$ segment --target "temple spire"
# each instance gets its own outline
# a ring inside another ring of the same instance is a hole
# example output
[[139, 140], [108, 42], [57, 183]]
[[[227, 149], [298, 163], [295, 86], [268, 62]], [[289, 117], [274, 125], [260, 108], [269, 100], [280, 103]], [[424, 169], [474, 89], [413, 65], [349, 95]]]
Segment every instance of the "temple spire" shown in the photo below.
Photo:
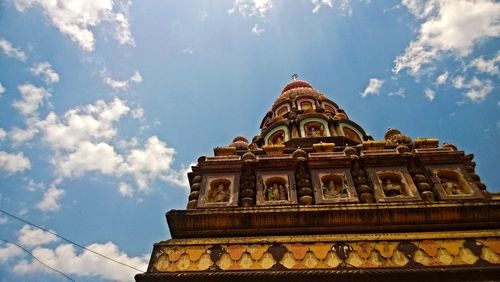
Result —
[[298, 78], [298, 74], [294, 73], [293, 75], [292, 73], [291, 79], [293, 80], [297, 80]]

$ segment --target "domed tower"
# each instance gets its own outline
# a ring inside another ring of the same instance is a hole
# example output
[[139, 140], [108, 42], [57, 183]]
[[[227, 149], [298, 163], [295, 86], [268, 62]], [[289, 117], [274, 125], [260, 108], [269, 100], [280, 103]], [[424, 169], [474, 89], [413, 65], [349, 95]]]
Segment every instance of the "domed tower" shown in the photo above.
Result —
[[388, 129], [383, 140], [374, 140], [335, 103], [313, 87], [310, 83], [295, 77], [286, 85], [261, 122], [260, 133], [251, 140], [239, 135], [227, 145], [214, 148], [214, 156], [201, 156], [188, 174], [190, 189], [186, 210], [171, 210], [166, 215], [172, 239], [155, 244], [147, 272], [136, 276], [136, 281], [258, 281], [314, 281], [364, 281], [368, 280], [399, 281], [403, 279], [439, 279], [444, 281], [497, 279], [500, 271], [500, 197], [487, 191], [475, 169], [472, 155], [465, 153], [452, 144], [441, 144], [434, 138], [411, 138], [397, 129]]
[[338, 145], [347, 145], [354, 146], [371, 139], [359, 125], [348, 119], [347, 114], [334, 102], [317, 90], [313, 88], [311, 84], [303, 80], [297, 80], [295, 75], [294, 79], [285, 86], [260, 125], [261, 134], [252, 140], [259, 146], [282, 144], [289, 148], [302, 148], [311, 147], [316, 143], [334, 143]]

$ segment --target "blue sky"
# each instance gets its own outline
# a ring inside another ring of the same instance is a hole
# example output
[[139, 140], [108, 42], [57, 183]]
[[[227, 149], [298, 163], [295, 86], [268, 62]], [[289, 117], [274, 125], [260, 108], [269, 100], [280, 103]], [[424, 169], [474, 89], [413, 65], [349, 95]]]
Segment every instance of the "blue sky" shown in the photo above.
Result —
[[[329, 0], [126, 1], [114, 0], [91, 1], [8, 0], [0, 2], [0, 207], [92, 249], [136, 267], [145, 269], [153, 243], [170, 237], [163, 213], [171, 209], [184, 209], [187, 201], [186, 172], [199, 156], [212, 154], [212, 147], [228, 144], [238, 134], [252, 140], [263, 117], [294, 72], [337, 103], [375, 139], [382, 139], [387, 127], [397, 128], [411, 137], [435, 137], [474, 154], [478, 172], [490, 191], [500, 192], [498, 168], [500, 137], [500, 98], [498, 94], [500, 71], [500, 3], [484, 0], [405, 0], [401, 1]], [[39, 258], [79, 281], [131, 281], [135, 272], [78, 249], [48, 233], [38, 230], [0, 214], [0, 238], [23, 245]], [[12, 245], [0, 242], [0, 281], [65, 281], [63, 277], [39, 265], [30, 257]]]

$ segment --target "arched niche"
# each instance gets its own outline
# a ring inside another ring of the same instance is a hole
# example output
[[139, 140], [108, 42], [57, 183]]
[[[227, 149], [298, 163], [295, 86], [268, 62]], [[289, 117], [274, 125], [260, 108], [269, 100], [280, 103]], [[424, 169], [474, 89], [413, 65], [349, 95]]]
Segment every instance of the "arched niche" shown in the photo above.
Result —
[[267, 201], [289, 201], [289, 187], [287, 179], [283, 177], [278, 176], [274, 176], [269, 178], [265, 180], [264, 195], [264, 199]]
[[436, 175], [438, 176], [440, 183], [443, 189], [448, 196], [461, 195], [468, 195], [473, 193], [472, 189], [467, 184], [460, 173], [454, 170], [449, 169], [443, 169], [437, 171]]
[[209, 184], [209, 188], [206, 197], [207, 195], [207, 203], [229, 202], [230, 198], [231, 190], [230, 192], [231, 185], [231, 181], [225, 178], [220, 178], [212, 180], [211, 180]]
[[340, 127], [343, 135], [359, 143], [362, 143], [363, 138], [363, 134], [353, 127], [347, 124], [341, 124]]
[[335, 114], [337, 113], [337, 111], [333, 105], [326, 103], [323, 104], [323, 105], [326, 111], [328, 111]]
[[305, 111], [309, 109], [315, 109], [315, 100], [310, 98], [305, 98], [297, 100], [297, 105], [299, 110], [301, 110]]
[[406, 184], [403, 177], [400, 172], [394, 171], [385, 171], [383, 172], [377, 173], [381, 186], [386, 197], [407, 196], [407, 190]]
[[275, 128], [268, 133], [265, 138], [265, 144], [268, 145], [272, 145], [281, 144], [285, 142], [290, 139], [289, 131], [287, 126], [282, 125]]
[[283, 116], [290, 111], [290, 106], [287, 104], [285, 104], [278, 108], [279, 109], [275, 112], [275, 116]]
[[317, 118], [307, 118], [309, 119], [302, 120], [300, 123], [300, 131], [301, 137], [318, 137], [331, 136], [328, 125], [328, 123], [324, 120]]

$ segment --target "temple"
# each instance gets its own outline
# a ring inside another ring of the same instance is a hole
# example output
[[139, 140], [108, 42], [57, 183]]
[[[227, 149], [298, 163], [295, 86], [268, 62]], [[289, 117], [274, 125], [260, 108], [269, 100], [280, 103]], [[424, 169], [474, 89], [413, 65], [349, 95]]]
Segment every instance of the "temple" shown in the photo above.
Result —
[[261, 122], [260, 133], [251, 140], [238, 135], [229, 145], [214, 148], [214, 156], [202, 156], [189, 174], [190, 192], [186, 210], [170, 210], [166, 216], [172, 239], [154, 244], [147, 272], [136, 275], [136, 281], [312, 281], [392, 281], [428, 279], [446, 281], [480, 281], [500, 279], [500, 195], [488, 192], [475, 170], [473, 155], [465, 153], [452, 144], [442, 144], [435, 138], [411, 138], [397, 129], [388, 129], [383, 140], [374, 140], [334, 102], [307, 82], [294, 77], [284, 88]]

